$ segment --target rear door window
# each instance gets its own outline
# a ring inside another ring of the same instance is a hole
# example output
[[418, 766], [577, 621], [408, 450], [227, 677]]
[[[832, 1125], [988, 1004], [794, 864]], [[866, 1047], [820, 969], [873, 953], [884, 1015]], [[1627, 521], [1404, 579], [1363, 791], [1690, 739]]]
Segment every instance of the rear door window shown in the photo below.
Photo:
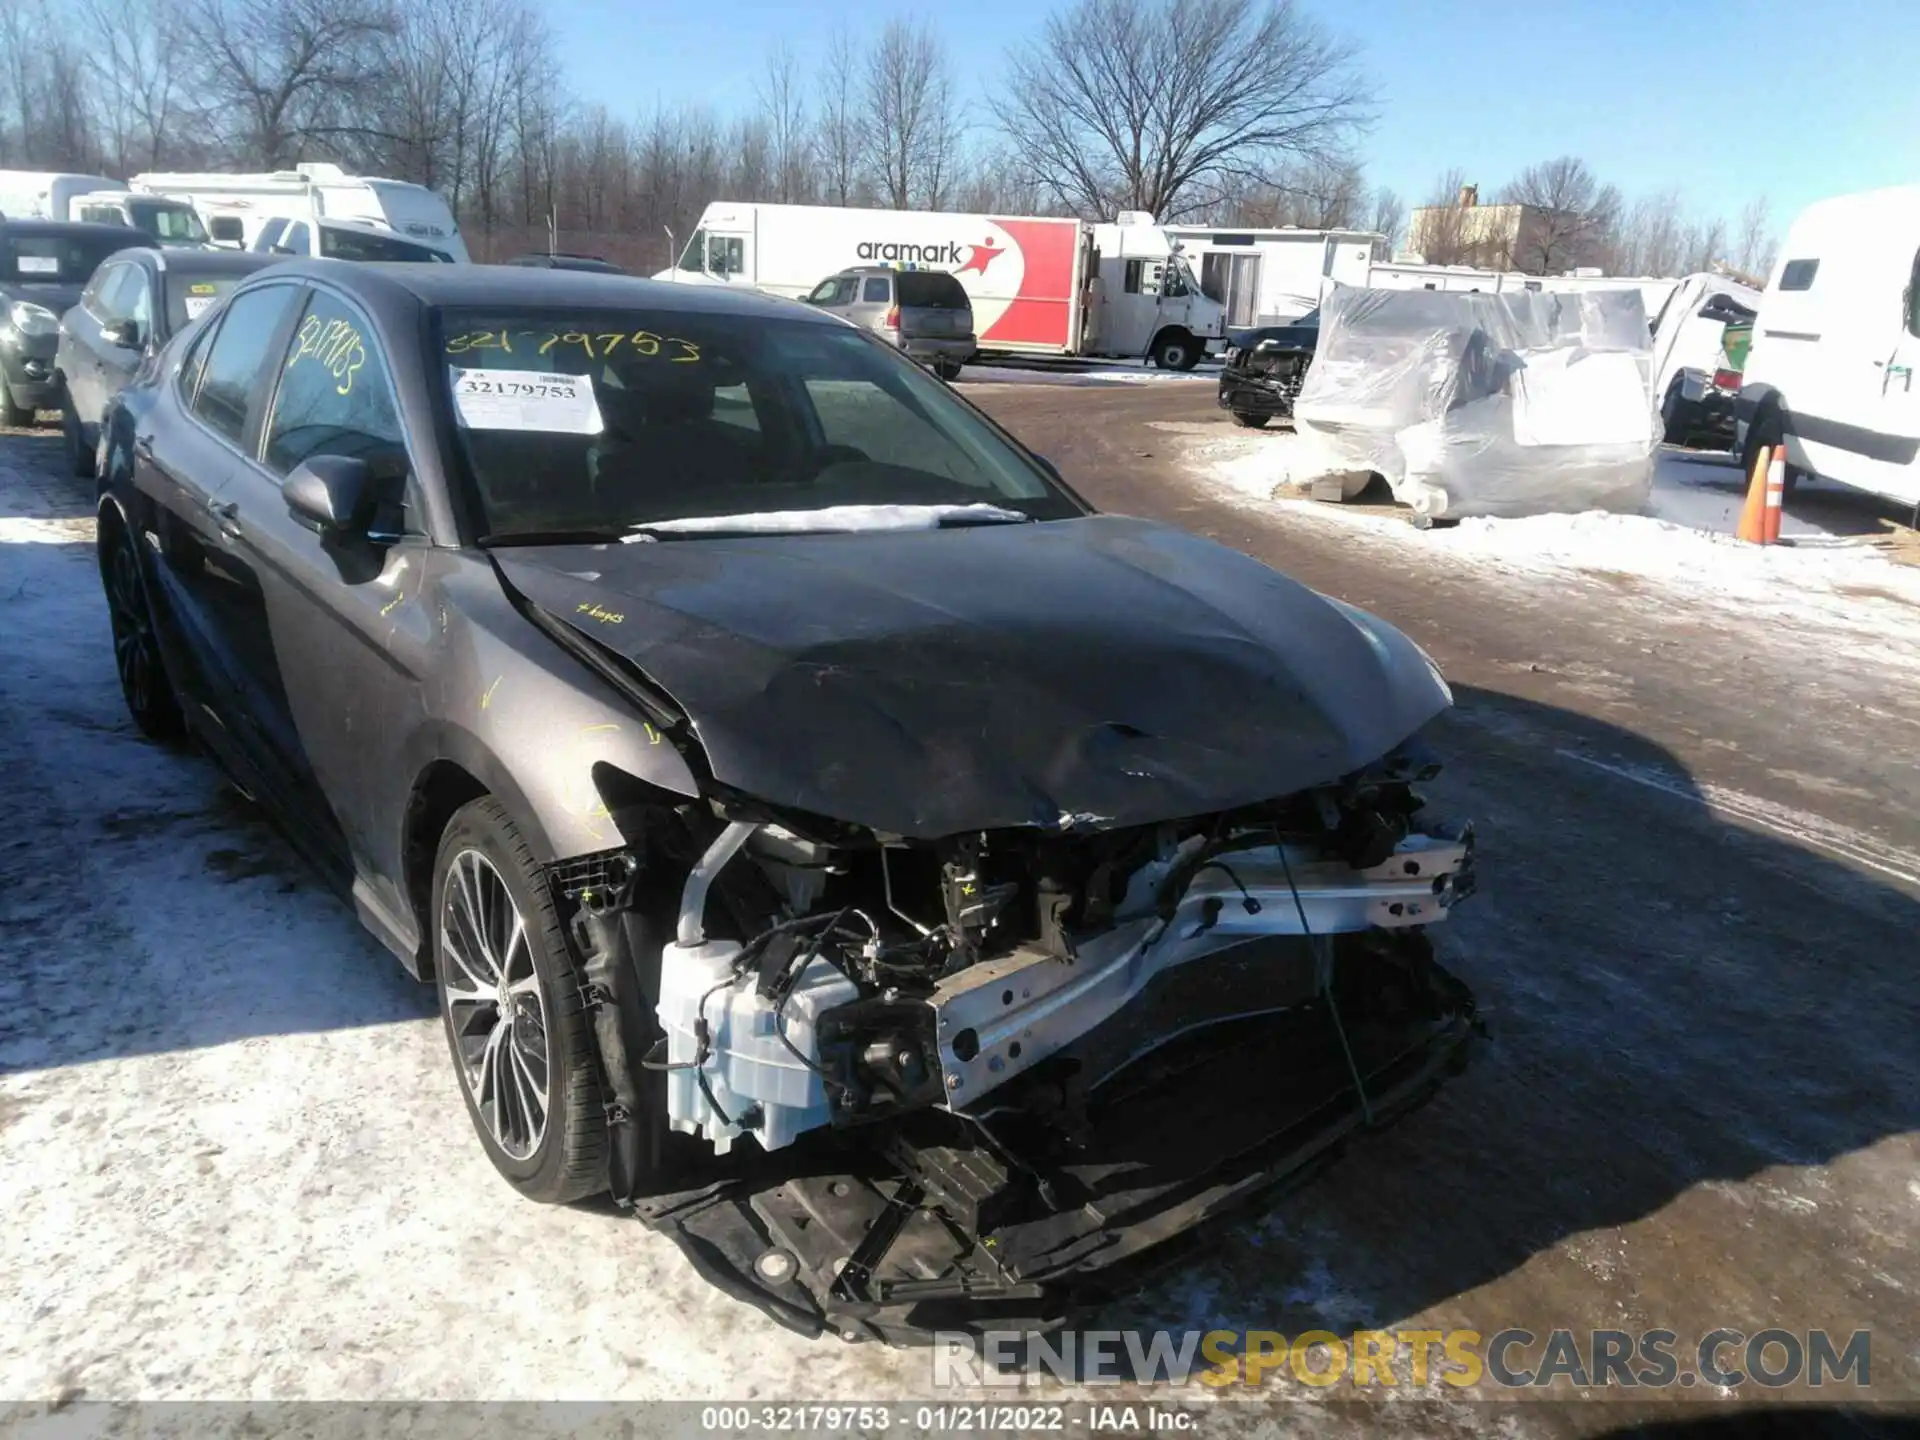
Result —
[[869, 277], [864, 281], [861, 299], [865, 303], [888, 303], [891, 299], [889, 280], [885, 277]]
[[291, 251], [296, 255], [307, 255], [311, 253], [311, 243], [308, 225], [297, 221], [288, 228], [281, 242], [282, 247]]
[[274, 218], [264, 223], [252, 247], [255, 251], [268, 252], [277, 244], [287, 224], [286, 219]]
[[193, 410], [202, 422], [237, 445], [246, 432], [249, 407], [270, 364], [283, 323], [297, 292], [292, 285], [268, 285], [237, 296], [229, 305], [206, 356]]
[[970, 301], [964, 288], [954, 276], [943, 272], [908, 272], [898, 277], [897, 287], [900, 303], [907, 307], [970, 310]]

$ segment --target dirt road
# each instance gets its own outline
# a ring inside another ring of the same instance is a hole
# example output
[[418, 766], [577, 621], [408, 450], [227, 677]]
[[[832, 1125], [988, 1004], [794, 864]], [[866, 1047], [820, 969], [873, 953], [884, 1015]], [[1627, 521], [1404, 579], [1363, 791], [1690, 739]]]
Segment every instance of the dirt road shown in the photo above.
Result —
[[[1406, 628], [1447, 670], [1459, 702], [1437, 735], [1449, 765], [1434, 802], [1481, 822], [1483, 889], [1445, 928], [1447, 956], [1494, 1013], [1494, 1037], [1475, 1066], [1405, 1126], [1358, 1143], [1322, 1178], [1100, 1323], [1117, 1327], [1349, 1332], [1357, 1328], [1672, 1329], [1687, 1348], [1712, 1329], [1872, 1330], [1872, 1388], [1827, 1399], [1920, 1398], [1915, 1316], [1920, 1310], [1920, 1016], [1913, 986], [1920, 904], [1920, 693], [1815, 632], [1745, 635], [1641, 585], [1591, 577], [1558, 590], [1497, 572], [1440, 567], [1227, 501], [1193, 479], [1181, 456], [1220, 428], [1204, 384], [1099, 388], [974, 384], [968, 390], [1103, 507], [1161, 517], [1242, 548]], [[84, 489], [56, 474], [57, 440], [0, 436], [0, 768], [9, 810], [0, 873], [0, 1397], [898, 1397], [930, 1393], [925, 1355], [798, 1340], [705, 1286], [674, 1250], [614, 1216], [516, 1203], [471, 1141], [430, 1004], [200, 761], [145, 746], [122, 715], [92, 566]], [[1497, 1417], [1511, 1432], [1594, 1433], [1618, 1411], [1560, 1405]], [[1384, 1408], [1409, 1433], [1480, 1429], [1492, 1413], [1436, 1387], [1451, 1413]], [[1224, 1095], [1201, 1123], [1228, 1124], [1259, 1095]], [[1515, 1367], [1539, 1367], [1538, 1344], [1510, 1351]]]

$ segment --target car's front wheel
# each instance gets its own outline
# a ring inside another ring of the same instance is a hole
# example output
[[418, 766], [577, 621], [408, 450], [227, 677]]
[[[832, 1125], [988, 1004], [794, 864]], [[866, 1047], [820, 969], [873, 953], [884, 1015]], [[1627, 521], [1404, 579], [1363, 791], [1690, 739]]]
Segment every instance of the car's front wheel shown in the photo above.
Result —
[[581, 985], [560, 921], [532, 853], [505, 808], [490, 797], [471, 802], [455, 814], [438, 845], [431, 898], [435, 975], [447, 1037], [469, 1115], [494, 1166], [524, 1197], [545, 1203], [567, 1203], [601, 1192], [608, 1184], [608, 1129]]
[[104, 511], [100, 554], [101, 577], [108, 604], [116, 667], [126, 708], [140, 730], [153, 740], [172, 741], [184, 734], [185, 723], [161, 656], [134, 534], [128, 526]]

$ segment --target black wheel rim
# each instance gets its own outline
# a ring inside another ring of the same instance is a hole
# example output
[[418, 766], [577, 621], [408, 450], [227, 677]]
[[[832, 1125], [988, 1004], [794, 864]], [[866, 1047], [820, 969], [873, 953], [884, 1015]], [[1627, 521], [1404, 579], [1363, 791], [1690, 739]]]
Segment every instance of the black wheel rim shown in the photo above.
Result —
[[137, 715], [146, 713], [151, 703], [157, 668], [151, 621], [138, 570], [138, 562], [130, 537], [123, 536], [114, 548], [107, 570], [106, 585], [117, 670], [128, 707]]

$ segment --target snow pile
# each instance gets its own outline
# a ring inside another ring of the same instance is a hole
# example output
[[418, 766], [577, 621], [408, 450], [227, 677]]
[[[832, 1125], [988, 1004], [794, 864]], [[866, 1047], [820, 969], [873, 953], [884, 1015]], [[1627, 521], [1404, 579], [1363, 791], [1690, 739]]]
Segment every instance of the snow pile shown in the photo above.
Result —
[[[1449, 527], [1417, 531], [1404, 516], [1378, 507], [1316, 502], [1289, 488], [1313, 475], [1298, 438], [1280, 434], [1211, 442], [1196, 447], [1189, 456], [1201, 478], [1239, 503], [1285, 515], [1290, 522], [1339, 527], [1356, 543], [1399, 547], [1427, 562], [1448, 563], [1529, 583], [1558, 579], [1640, 583], [1661, 590], [1657, 603], [1684, 614], [1706, 604], [1757, 624], [1776, 621], [1832, 639], [1843, 636], [1861, 658], [1920, 667], [1920, 568], [1897, 564], [1862, 540], [1828, 534], [1805, 522], [1788, 526], [1794, 545], [1762, 548], [1735, 540], [1730, 530], [1739, 506], [1728, 497], [1727, 529], [1711, 532], [1650, 515], [1590, 512], [1509, 519], [1471, 518]], [[1674, 501], [1686, 488], [1674, 481], [1654, 506], [1692, 512], [1717, 506], [1712, 496]], [[1707, 469], [1670, 454], [1665, 468]]]

